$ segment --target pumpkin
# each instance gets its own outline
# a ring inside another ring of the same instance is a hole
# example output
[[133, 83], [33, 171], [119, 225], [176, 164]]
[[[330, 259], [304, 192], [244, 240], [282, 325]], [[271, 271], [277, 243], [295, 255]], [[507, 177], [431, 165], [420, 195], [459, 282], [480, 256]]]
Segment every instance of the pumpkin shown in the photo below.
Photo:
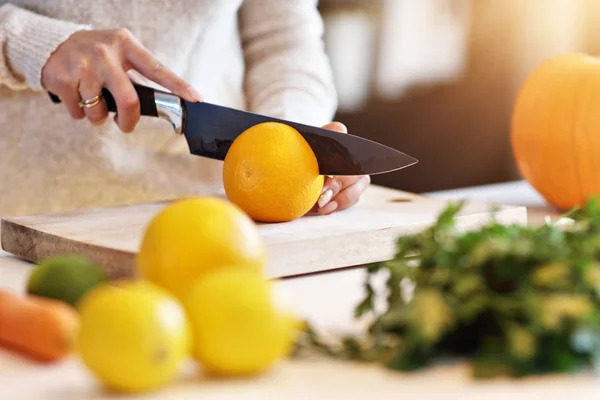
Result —
[[511, 145], [515, 161], [520, 174], [549, 203], [559, 209], [564, 210], [581, 205], [594, 196], [600, 194], [600, 59], [584, 54], [563, 54], [544, 61], [526, 78], [517, 95], [513, 110], [511, 124]]

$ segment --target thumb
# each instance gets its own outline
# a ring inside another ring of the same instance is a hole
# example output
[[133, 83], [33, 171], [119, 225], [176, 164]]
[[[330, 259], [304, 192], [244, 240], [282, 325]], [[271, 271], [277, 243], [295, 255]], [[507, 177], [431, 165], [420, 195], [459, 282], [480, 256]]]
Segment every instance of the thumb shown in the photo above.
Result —
[[343, 133], [347, 133], [347, 129], [345, 125], [339, 122], [332, 122], [323, 126], [324, 129], [335, 131]]

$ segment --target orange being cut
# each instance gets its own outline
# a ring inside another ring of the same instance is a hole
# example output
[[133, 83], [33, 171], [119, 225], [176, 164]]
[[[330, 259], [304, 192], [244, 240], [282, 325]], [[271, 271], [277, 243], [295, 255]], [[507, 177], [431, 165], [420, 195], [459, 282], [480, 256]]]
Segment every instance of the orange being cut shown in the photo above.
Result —
[[225, 158], [223, 168], [223, 184], [228, 199], [239, 207], [255, 221], [266, 222], [285, 222], [300, 218], [310, 211], [320, 196], [325, 178], [320, 174], [316, 156], [302, 135], [295, 129], [283, 123], [267, 122], [252, 126], [241, 134], [232, 144]]

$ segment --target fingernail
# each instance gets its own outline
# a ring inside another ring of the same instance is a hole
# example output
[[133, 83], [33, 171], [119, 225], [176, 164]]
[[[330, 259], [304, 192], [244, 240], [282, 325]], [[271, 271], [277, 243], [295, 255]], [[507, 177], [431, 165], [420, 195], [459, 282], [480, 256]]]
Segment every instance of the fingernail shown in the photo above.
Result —
[[188, 89], [189, 94], [197, 101], [199, 102], [203, 101], [203, 100], [202, 96], [198, 90], [191, 86]]
[[[327, 185], [326, 184], [322, 187], [321, 194], [325, 193], [328, 189], [329, 189]], [[334, 178], [332, 176], [328, 175], [326, 175], [326, 177], [330, 178]]]
[[332, 201], [324, 207], [319, 209], [318, 212], [323, 215], [331, 214], [332, 213], [338, 209], [338, 204], [336, 201]]
[[333, 193], [331, 189], [327, 189], [320, 197], [318, 201], [318, 205], [321, 209], [323, 207], [332, 199]]

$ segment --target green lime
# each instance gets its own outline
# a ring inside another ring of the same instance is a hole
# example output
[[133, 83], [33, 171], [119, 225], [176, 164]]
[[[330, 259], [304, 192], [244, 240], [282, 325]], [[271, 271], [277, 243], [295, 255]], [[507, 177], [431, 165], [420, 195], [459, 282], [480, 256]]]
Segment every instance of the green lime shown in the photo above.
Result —
[[30, 275], [27, 284], [27, 292], [30, 294], [56, 299], [70, 304], [75, 307], [82, 296], [93, 287], [107, 280], [105, 274], [95, 263], [88, 259], [77, 255], [61, 255], [47, 258], [39, 262]]

